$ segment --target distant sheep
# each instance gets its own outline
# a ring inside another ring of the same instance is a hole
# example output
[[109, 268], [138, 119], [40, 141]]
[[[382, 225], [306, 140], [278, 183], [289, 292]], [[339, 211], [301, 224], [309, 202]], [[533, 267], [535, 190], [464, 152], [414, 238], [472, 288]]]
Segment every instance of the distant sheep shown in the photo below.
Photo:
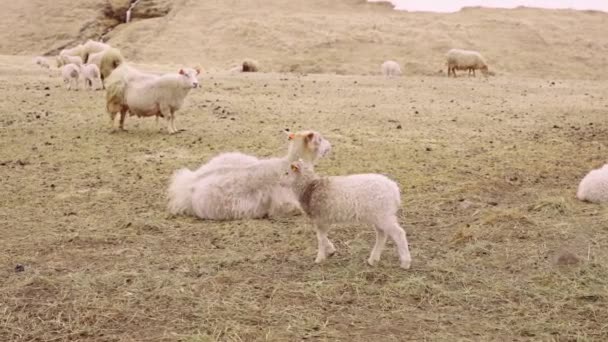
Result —
[[385, 61], [381, 66], [381, 71], [384, 76], [389, 77], [400, 76], [401, 74], [401, 69], [398, 63], [394, 61], [388, 60], [390, 61]]
[[582, 180], [579, 185], [577, 193], [577, 197], [579, 200], [596, 203], [608, 202], [608, 164], [605, 164], [603, 167], [590, 171]]
[[78, 90], [78, 85], [80, 77], [80, 66], [75, 64], [70, 63], [62, 66], [61, 70], [61, 74], [64, 82], [68, 90]]
[[197, 77], [201, 70], [188, 68], [180, 69], [178, 73], [159, 76], [139, 72], [125, 66], [125, 68], [118, 69], [113, 72], [107, 86], [106, 99], [106, 107], [113, 125], [116, 115], [120, 112], [119, 130], [124, 130], [124, 121], [127, 113], [140, 117], [159, 116], [167, 119], [168, 125], [168, 132], [172, 134], [178, 132], [174, 122], [175, 118], [175, 112], [180, 109], [186, 96], [192, 88], [197, 88], [199, 84]]
[[59, 58], [61, 61], [61, 66], [66, 65], [72, 63], [70, 64], [75, 64], [79, 66], [83, 65], [83, 60], [82, 58], [78, 56], [64, 55], [60, 55]]
[[50, 65], [47, 59], [43, 57], [39, 56], [37, 56], [36, 58], [35, 56], [34, 62], [41, 67], [48, 69], [50, 68]]
[[87, 54], [82, 44], [81, 44], [69, 49], [65, 49], [61, 50], [57, 59], [58, 67], [60, 67], [66, 64], [65, 59], [59, 58], [62, 56], [75, 56], [80, 57], [80, 58], [83, 62], [86, 60]]
[[111, 47], [110, 45], [97, 41], [89, 40], [84, 44], [83, 45], [83, 61], [87, 63], [90, 63], [89, 58], [91, 54], [97, 53], [110, 49]]
[[259, 65], [257, 61], [250, 59], [245, 59], [242, 64], [242, 72], [258, 72], [259, 70]]
[[84, 83], [84, 88], [89, 89], [96, 90], [101, 88], [101, 84], [100, 73], [99, 68], [94, 64], [86, 64], [81, 68], [82, 76]]
[[470, 76], [471, 72], [475, 77], [475, 70], [480, 69], [485, 76], [489, 75], [488, 74], [488, 67], [486, 62], [483, 56], [479, 52], [475, 51], [464, 50], [458, 49], [451, 49], [447, 54], [448, 77], [452, 74], [455, 78], [456, 76], [455, 70], [467, 70]]
[[168, 209], [173, 214], [181, 214], [194, 215], [202, 219], [225, 220], [250, 219], [268, 217], [278, 217], [301, 213], [301, 208], [292, 190], [279, 184], [280, 178], [291, 162], [300, 158], [312, 162], [326, 155], [331, 149], [331, 144], [315, 131], [302, 131], [295, 133], [288, 133], [289, 145], [287, 156], [280, 158], [259, 159], [240, 153], [226, 153], [218, 155], [195, 171], [185, 168], [178, 170], [173, 174], [168, 191], [169, 202]]
[[105, 80], [112, 72], [115, 69], [124, 63], [124, 59], [122, 55], [119, 50], [114, 48], [110, 48], [102, 55], [99, 67], [102, 84], [106, 85], [105, 84]]
[[401, 227], [398, 222], [397, 213], [401, 205], [400, 191], [398, 186], [395, 182], [380, 174], [360, 174], [344, 176], [320, 177], [314, 171], [312, 165], [301, 161], [292, 163], [282, 179], [280, 184], [292, 187], [302, 207], [315, 226], [317, 232], [318, 246], [318, 252], [315, 262], [319, 263], [335, 253], [335, 247], [326, 235], [332, 223], [366, 223], [374, 226], [376, 233], [376, 242], [367, 263], [374, 265], [379, 261], [388, 235], [395, 243], [398, 251], [401, 267], [409, 270], [411, 263], [411, 258], [405, 231]]

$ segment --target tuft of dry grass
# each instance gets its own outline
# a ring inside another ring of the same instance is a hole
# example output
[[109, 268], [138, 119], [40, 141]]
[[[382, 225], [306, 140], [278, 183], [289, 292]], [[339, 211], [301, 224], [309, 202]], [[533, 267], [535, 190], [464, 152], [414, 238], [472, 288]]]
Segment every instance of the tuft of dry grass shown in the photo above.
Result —
[[[176, 121], [186, 131], [171, 137], [151, 120], [128, 118], [126, 133], [110, 134], [101, 92], [66, 92], [58, 79], [28, 65], [30, 58], [0, 57], [0, 86], [7, 96], [0, 106], [0, 174], [4, 195], [0, 199], [0, 341], [144, 341], [426, 340], [556, 340], [607, 340], [608, 208], [577, 201], [573, 194], [582, 175], [606, 160], [605, 81], [560, 81], [561, 87], [546, 87], [545, 80], [508, 78], [448, 80], [444, 77], [403, 77], [397, 80], [360, 76], [266, 74], [204, 75], [201, 89], [192, 92]], [[173, 217], [166, 212], [165, 188], [172, 171], [183, 166], [194, 168], [219, 152], [237, 150], [262, 156], [281, 155], [285, 145], [280, 129], [319, 129], [334, 145], [333, 154], [317, 166], [321, 174], [387, 173], [401, 185], [404, 202], [401, 220], [410, 241], [413, 258], [412, 271], [400, 271], [394, 247], [390, 242], [378, 267], [368, 267], [365, 261], [373, 244], [374, 230], [360, 225], [337, 226], [329, 233], [337, 248], [336, 255], [320, 266], [313, 263], [317, 242], [305, 217], [227, 222], [202, 221], [189, 217]], [[552, 258], [563, 249], [578, 257], [578, 264], [556, 268]]]

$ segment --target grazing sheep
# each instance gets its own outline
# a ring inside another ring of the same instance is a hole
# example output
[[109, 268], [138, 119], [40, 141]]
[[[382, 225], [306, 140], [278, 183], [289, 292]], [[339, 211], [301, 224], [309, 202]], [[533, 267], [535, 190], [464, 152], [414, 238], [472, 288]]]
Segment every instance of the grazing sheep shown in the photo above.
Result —
[[388, 60], [390, 61], [385, 61], [381, 66], [381, 70], [383, 75], [387, 77], [400, 76], [401, 74], [401, 69], [398, 63], [394, 61]]
[[106, 51], [104, 51], [106, 50], [94, 53], [93, 53], [88, 56], [87, 64], [93, 64], [97, 65], [98, 68], [100, 68], [102, 58]]
[[185, 168], [178, 170], [173, 174], [168, 190], [168, 209], [173, 214], [181, 214], [194, 215], [202, 219], [229, 220], [284, 216], [301, 212], [301, 208], [292, 190], [278, 184], [282, 174], [292, 161], [302, 158], [311, 163], [324, 156], [331, 150], [331, 144], [315, 131], [302, 131], [294, 134], [289, 132], [289, 146], [287, 155], [282, 158], [259, 159], [239, 153], [227, 153], [218, 155], [195, 171]]
[[89, 58], [91, 54], [98, 53], [109, 49], [112, 47], [109, 45], [101, 42], [90, 40], [89, 40], [84, 44], [83, 45], [83, 61], [90, 64], [89, 59]]
[[186, 96], [192, 88], [196, 88], [200, 85], [196, 76], [200, 73], [200, 69], [181, 69], [175, 74], [167, 74], [160, 76], [142, 73], [127, 66], [112, 73], [112, 79], [108, 83], [106, 98], [106, 107], [111, 119], [112, 127], [116, 116], [120, 112], [119, 130], [124, 130], [124, 121], [128, 110], [130, 115], [135, 115], [139, 117], [158, 116], [166, 118], [168, 123], [168, 132], [172, 134], [178, 132], [175, 126], [175, 112], [180, 109]]
[[119, 66], [124, 63], [124, 59], [122, 55], [119, 50], [114, 48], [106, 49], [105, 52], [101, 58], [100, 64], [99, 66], [101, 79], [105, 89], [105, 80], [112, 72], [115, 69]]
[[[64, 49], [60, 52], [58, 57], [60, 56], [75, 56], [80, 57], [82, 61], [85, 61], [86, 59], [87, 54], [82, 44], [81, 44], [69, 49]], [[68, 63], [61, 61], [64, 64], [60, 64], [60, 59], [58, 58], [58, 67], [60, 67]]]
[[281, 180], [281, 184], [292, 187], [302, 207], [315, 226], [317, 232], [318, 246], [318, 252], [315, 262], [319, 263], [335, 253], [335, 247], [326, 235], [332, 223], [360, 222], [373, 225], [376, 231], [376, 242], [367, 263], [374, 266], [379, 260], [388, 235], [395, 243], [398, 251], [401, 268], [410, 269], [411, 259], [405, 232], [400, 226], [396, 217], [401, 204], [399, 187], [395, 182], [380, 174], [362, 174], [343, 176], [321, 177], [315, 173], [312, 166], [302, 161], [298, 161], [291, 164]]
[[85, 64], [81, 69], [83, 80], [84, 78], [84, 89], [90, 89], [95, 90], [100, 89], [101, 81], [99, 68], [94, 64]]
[[67, 89], [70, 90], [72, 89], [72, 85], [74, 85], [74, 90], [78, 90], [78, 82], [80, 78], [80, 66], [75, 64], [70, 63], [62, 66], [61, 71], [63, 82], [67, 85]]
[[577, 197], [579, 200], [596, 203], [604, 202], [608, 202], [608, 164], [605, 164], [602, 168], [596, 169], [589, 172], [582, 180], [579, 185], [577, 193]]
[[50, 65], [47, 59], [43, 57], [39, 56], [36, 56], [34, 60], [36, 64], [40, 66], [41, 67], [48, 69], [50, 68]]
[[488, 74], [488, 67], [486, 62], [482, 55], [479, 52], [466, 50], [456, 49], [451, 49], [447, 54], [448, 77], [452, 74], [455, 78], [456, 76], [455, 70], [468, 70], [470, 76], [471, 72], [475, 76], [475, 70], [479, 68], [486, 77]]
[[242, 72], [258, 72], [259, 70], [259, 65], [257, 61], [250, 59], [245, 59], [242, 64]]

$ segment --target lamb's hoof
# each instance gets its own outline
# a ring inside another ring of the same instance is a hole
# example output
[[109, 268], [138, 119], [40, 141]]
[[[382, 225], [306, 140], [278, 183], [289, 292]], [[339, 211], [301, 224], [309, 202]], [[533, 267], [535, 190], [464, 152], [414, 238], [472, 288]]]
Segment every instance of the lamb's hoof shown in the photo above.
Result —
[[379, 261], [380, 260], [370, 258], [369, 257], [367, 261], [368, 265], [372, 266], [376, 266]]
[[411, 260], [407, 260], [402, 262], [401, 263], [400, 267], [403, 269], [410, 269], [411, 265]]
[[318, 264], [319, 264], [326, 260], [326, 257], [317, 256], [315, 260], [315, 263]]

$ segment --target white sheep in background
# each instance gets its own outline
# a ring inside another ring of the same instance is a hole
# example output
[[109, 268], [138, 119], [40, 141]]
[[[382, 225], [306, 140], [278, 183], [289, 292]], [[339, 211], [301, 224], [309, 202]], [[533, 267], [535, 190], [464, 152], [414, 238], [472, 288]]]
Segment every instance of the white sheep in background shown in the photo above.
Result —
[[87, 64], [93, 64], [97, 65], [98, 69], [101, 65], [101, 62], [102, 58], [106, 51], [104, 51], [106, 50], [94, 53], [93, 53], [88, 56]]
[[61, 67], [61, 73], [63, 80], [63, 82], [67, 85], [67, 89], [70, 90], [75, 89], [73, 90], [78, 90], [78, 85], [80, 77], [80, 66], [75, 64], [70, 63], [65, 65]]
[[90, 40], [89, 40], [84, 44], [83, 45], [83, 61], [90, 64], [89, 59], [89, 58], [91, 54], [98, 53], [109, 49], [112, 47], [109, 45], [101, 42]]
[[455, 70], [468, 70], [470, 76], [471, 72], [475, 77], [475, 70], [480, 69], [484, 75], [488, 76], [488, 67], [486, 62], [483, 56], [479, 52], [475, 51], [464, 50], [458, 49], [451, 49], [446, 56], [447, 60], [448, 72], [448, 77], [452, 74], [455, 78], [456, 76]]
[[173, 214], [181, 214], [194, 215], [202, 219], [227, 220], [261, 218], [268, 216], [275, 217], [301, 213], [301, 208], [292, 190], [279, 184], [281, 175], [291, 162], [300, 158], [312, 162], [326, 155], [331, 149], [331, 144], [315, 131], [302, 131], [295, 133], [289, 133], [289, 146], [287, 155], [282, 158], [259, 159], [240, 153], [226, 153], [218, 155], [195, 171], [185, 168], [178, 170], [173, 174], [168, 191], [169, 202], [168, 209]]
[[81, 57], [77, 56], [64, 55], [60, 55], [59, 58], [61, 61], [61, 66], [66, 65], [72, 63], [70, 64], [75, 64], [79, 66], [83, 65], [83, 61]]
[[101, 84], [100, 73], [99, 68], [94, 64], [85, 64], [81, 69], [82, 77], [84, 81], [84, 88], [89, 89], [96, 90], [101, 88]]
[[367, 263], [374, 266], [379, 260], [388, 235], [394, 240], [398, 251], [401, 267], [409, 270], [411, 263], [411, 258], [405, 231], [400, 227], [397, 217], [397, 213], [401, 206], [400, 191], [398, 186], [395, 182], [380, 174], [362, 174], [343, 176], [321, 177], [314, 172], [312, 165], [299, 161], [291, 164], [290, 169], [285, 172], [280, 184], [292, 187], [298, 197], [302, 207], [315, 226], [317, 232], [318, 246], [318, 252], [315, 262], [319, 263], [335, 253], [335, 247], [326, 235], [332, 223], [360, 222], [373, 225], [376, 232], [376, 242]]
[[60, 67], [64, 65], [70, 63], [64, 61], [66, 60], [60, 57], [64, 56], [80, 57], [81, 61], [85, 61], [87, 56], [87, 54], [82, 44], [81, 44], [69, 49], [65, 49], [61, 50], [61, 51], [57, 57], [57, 67]]
[[50, 65], [47, 59], [43, 57], [39, 56], [37, 56], [36, 58], [35, 56], [34, 62], [38, 65], [43, 68], [49, 69], [50, 67]]
[[381, 71], [384, 76], [389, 77], [400, 76], [401, 74], [401, 69], [398, 63], [394, 61], [388, 60], [390, 61], [385, 61], [381, 66]]
[[608, 202], [608, 164], [605, 164], [602, 168], [596, 169], [589, 172], [582, 180], [579, 185], [577, 193], [577, 197], [579, 200], [596, 203], [604, 202]]
[[111, 80], [107, 81], [106, 106], [113, 125], [116, 116], [120, 111], [120, 118], [119, 129], [124, 130], [124, 121], [128, 110], [130, 115], [135, 115], [139, 117], [158, 116], [166, 118], [168, 123], [168, 132], [172, 134], [178, 132], [174, 122], [175, 118], [175, 112], [180, 109], [186, 96], [192, 88], [197, 88], [199, 84], [197, 77], [201, 70], [188, 68], [180, 69], [178, 73], [159, 76], [139, 72], [125, 65], [125, 68], [116, 69], [111, 75]]

